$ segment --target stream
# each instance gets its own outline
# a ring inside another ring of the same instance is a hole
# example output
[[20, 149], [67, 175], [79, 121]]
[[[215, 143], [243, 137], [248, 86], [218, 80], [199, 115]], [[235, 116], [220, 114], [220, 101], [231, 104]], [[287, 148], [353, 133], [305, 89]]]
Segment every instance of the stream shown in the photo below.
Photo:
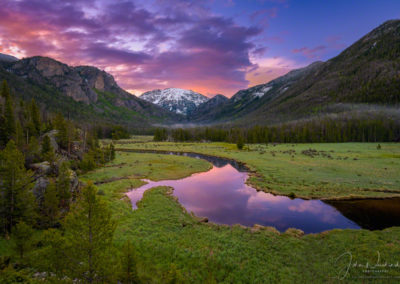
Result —
[[140, 200], [147, 189], [158, 186], [169, 186], [174, 188], [173, 194], [185, 208], [188, 212], [192, 212], [198, 217], [207, 217], [210, 222], [230, 225], [239, 224], [250, 227], [256, 224], [267, 226], [272, 226], [282, 232], [289, 228], [301, 229], [306, 233], [316, 233], [333, 229], [358, 229], [363, 228], [372, 230], [395, 226], [400, 226], [400, 198], [380, 199], [365, 199], [346, 201], [330, 201], [294, 199], [284, 196], [279, 196], [256, 190], [245, 183], [249, 175], [246, 166], [233, 160], [192, 153], [150, 151], [139, 151], [140, 152], [188, 156], [193, 158], [204, 159], [212, 163], [213, 167], [206, 172], [196, 173], [183, 179], [158, 181], [144, 180], [148, 183], [127, 193], [131, 201], [133, 209], [137, 208], [136, 203]]

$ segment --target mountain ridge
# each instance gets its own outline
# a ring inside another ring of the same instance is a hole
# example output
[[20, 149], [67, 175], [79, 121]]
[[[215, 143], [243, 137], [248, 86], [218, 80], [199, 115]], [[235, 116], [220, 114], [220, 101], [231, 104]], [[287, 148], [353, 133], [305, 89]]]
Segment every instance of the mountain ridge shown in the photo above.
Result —
[[36, 56], [12, 62], [0, 62], [0, 80], [6, 79], [16, 95], [29, 99], [35, 98], [47, 108], [64, 113], [80, 119], [91, 117], [105, 123], [111, 123], [132, 126], [149, 127], [154, 123], [173, 121], [180, 121], [182, 117], [136, 97], [122, 89], [114, 80], [113, 76], [104, 71], [92, 66], [81, 66], [73, 67], [48, 57]]
[[206, 96], [191, 90], [187, 90], [178, 88], [168, 88], [162, 90], [158, 89], [146, 92], [138, 97], [154, 104], [158, 105], [163, 108], [170, 111], [187, 116], [201, 104], [209, 100]]

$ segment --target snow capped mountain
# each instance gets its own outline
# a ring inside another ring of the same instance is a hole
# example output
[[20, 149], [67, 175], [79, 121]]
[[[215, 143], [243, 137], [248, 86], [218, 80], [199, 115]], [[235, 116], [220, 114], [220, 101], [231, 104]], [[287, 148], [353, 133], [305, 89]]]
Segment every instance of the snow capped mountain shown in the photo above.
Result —
[[146, 92], [141, 95], [140, 98], [160, 106], [165, 109], [172, 111], [179, 114], [188, 115], [201, 104], [209, 100], [210, 99], [201, 94], [188, 90], [176, 88], [169, 88], [162, 90], [159, 89], [155, 90]]

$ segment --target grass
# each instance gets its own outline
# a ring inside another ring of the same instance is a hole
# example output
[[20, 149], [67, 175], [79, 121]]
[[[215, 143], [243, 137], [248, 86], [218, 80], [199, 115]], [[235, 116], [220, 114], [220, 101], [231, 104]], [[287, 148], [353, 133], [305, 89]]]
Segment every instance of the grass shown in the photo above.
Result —
[[[385, 277], [386, 281], [394, 283], [400, 275], [400, 268], [396, 267], [381, 269], [385, 272], [364, 272], [361, 266], [367, 263], [376, 264], [379, 251], [381, 263], [395, 263], [400, 260], [400, 228], [391, 228], [381, 231], [353, 230], [334, 230], [327, 232], [296, 237], [293, 232], [280, 234], [269, 228], [246, 228], [239, 226], [224, 226], [199, 222], [198, 218], [187, 213], [171, 194], [171, 188], [159, 187], [146, 191], [136, 210], [132, 210], [130, 205], [122, 196], [130, 187], [139, 187], [143, 182], [138, 178], [160, 179], [160, 175], [167, 179], [179, 178], [194, 172], [207, 169], [209, 163], [188, 157], [162, 156], [156, 154], [118, 153], [117, 158], [111, 166], [87, 174], [81, 178], [85, 180], [103, 181], [111, 176], [115, 178], [122, 177], [130, 178], [112, 181], [98, 186], [103, 193], [112, 210], [114, 217], [118, 222], [115, 238], [115, 244], [120, 245], [126, 240], [132, 240], [137, 251], [137, 266], [139, 275], [142, 281], [148, 283], [166, 283], [170, 281], [193, 283], [317, 283], [325, 282], [336, 283], [342, 275], [346, 281], [355, 283], [367, 281], [366, 277]], [[344, 274], [343, 268], [349, 264], [349, 253], [352, 257], [352, 264], [357, 263], [358, 267], [351, 267], [348, 274]], [[212, 145], [217, 149], [222, 145]], [[163, 172], [167, 168], [174, 169]], [[160, 164], [154, 163], [158, 160]]]
[[255, 172], [248, 181], [251, 185], [261, 190], [277, 194], [307, 198], [333, 199], [387, 197], [400, 196], [400, 144], [392, 143], [381, 143], [382, 148], [378, 151], [376, 143], [332, 143], [310, 144], [287, 144], [269, 145], [255, 144], [247, 146], [245, 150], [239, 151], [234, 144], [222, 143], [179, 143], [161, 142], [131, 143], [125, 140], [122, 144], [116, 144], [116, 148], [129, 149], [142, 149], [167, 150], [195, 152], [232, 158], [245, 163]]
[[94, 180], [99, 183], [115, 178], [134, 179], [150, 179], [155, 181], [169, 179], [179, 179], [190, 175], [197, 172], [204, 172], [211, 168], [211, 164], [203, 160], [197, 159], [188, 159], [187, 157], [167, 155], [157, 154], [140, 154], [124, 153], [118, 152], [117, 157], [113, 162], [102, 168], [96, 170], [87, 175], [80, 176], [80, 179], [84, 181], [88, 179]]

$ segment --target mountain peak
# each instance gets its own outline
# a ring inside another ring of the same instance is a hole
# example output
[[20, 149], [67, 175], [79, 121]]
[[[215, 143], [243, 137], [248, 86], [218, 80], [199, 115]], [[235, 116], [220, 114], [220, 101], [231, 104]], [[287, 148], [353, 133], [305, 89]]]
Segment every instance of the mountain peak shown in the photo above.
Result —
[[0, 62], [14, 62], [19, 60], [19, 59], [13, 56], [6, 54], [0, 53]]
[[209, 100], [206, 96], [191, 90], [187, 90], [178, 88], [169, 88], [162, 90], [158, 89], [151, 91], [146, 92], [141, 95], [140, 98], [160, 106], [170, 111], [180, 114], [188, 115], [201, 104]]

